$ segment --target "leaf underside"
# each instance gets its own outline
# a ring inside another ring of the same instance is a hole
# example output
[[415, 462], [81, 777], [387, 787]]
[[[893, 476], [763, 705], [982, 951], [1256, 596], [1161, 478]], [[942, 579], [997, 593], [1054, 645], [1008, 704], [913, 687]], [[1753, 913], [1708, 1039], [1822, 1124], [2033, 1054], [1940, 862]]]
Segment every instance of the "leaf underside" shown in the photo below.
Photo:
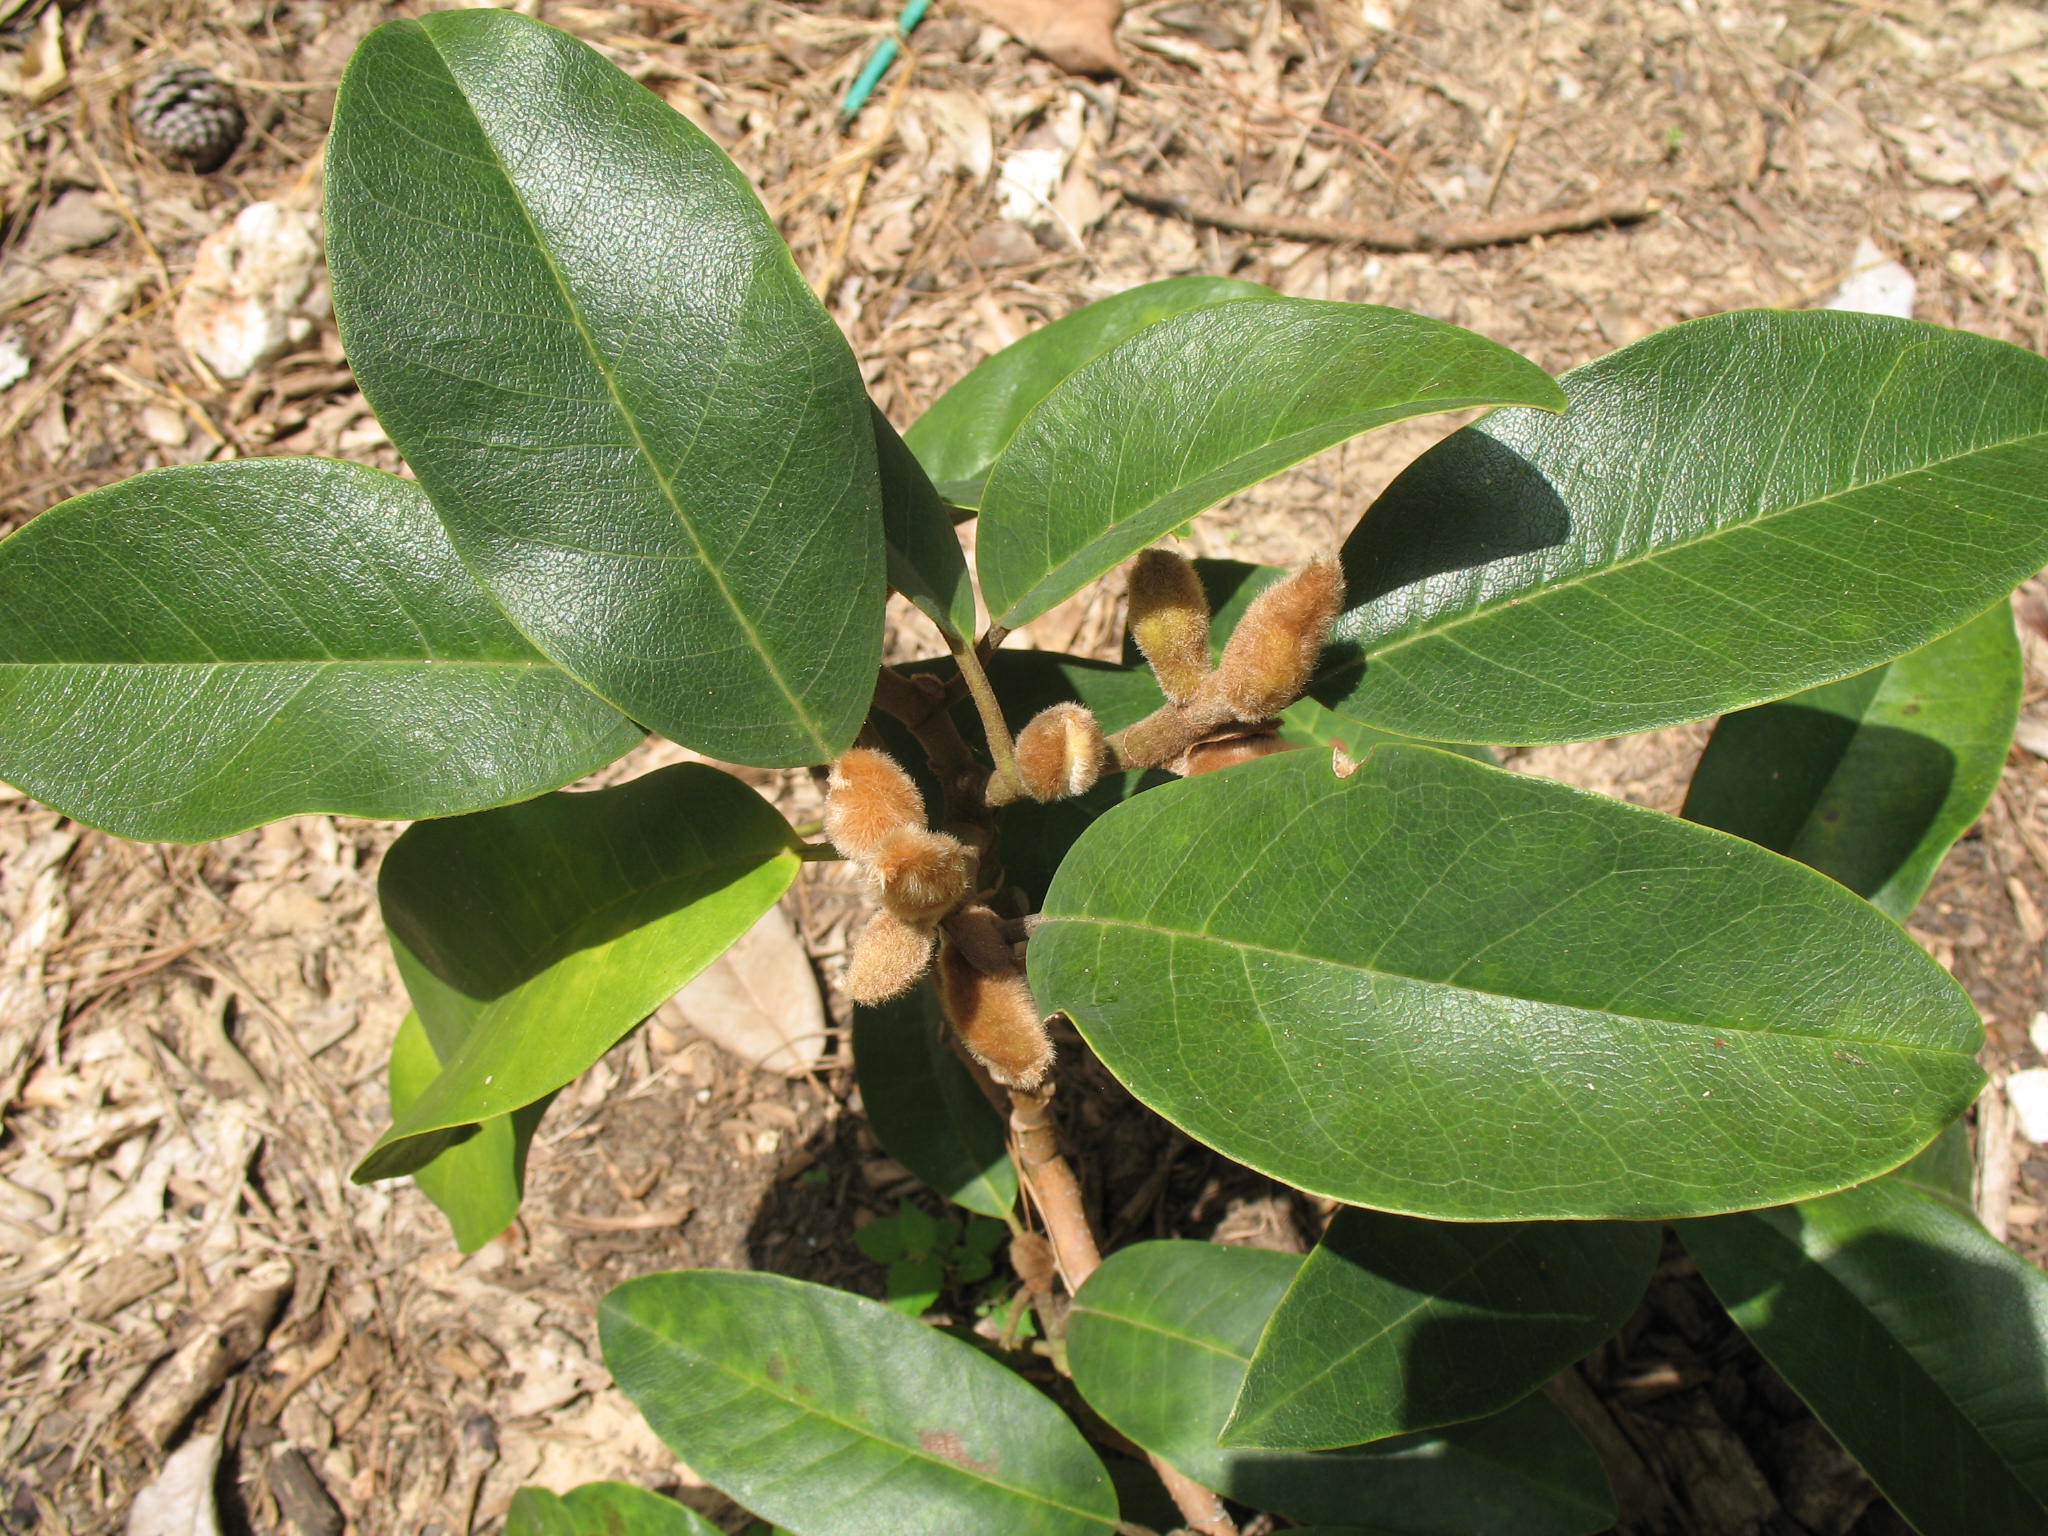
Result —
[[799, 863], [788, 826], [752, 789], [708, 765], [683, 763], [603, 791], [549, 796], [479, 816], [417, 824], [391, 846], [380, 873], [380, 899], [401, 975], [444, 1067], [355, 1170], [359, 1182], [414, 1172], [475, 1125], [525, 1108], [570, 1082], [750, 927], [786, 890]]

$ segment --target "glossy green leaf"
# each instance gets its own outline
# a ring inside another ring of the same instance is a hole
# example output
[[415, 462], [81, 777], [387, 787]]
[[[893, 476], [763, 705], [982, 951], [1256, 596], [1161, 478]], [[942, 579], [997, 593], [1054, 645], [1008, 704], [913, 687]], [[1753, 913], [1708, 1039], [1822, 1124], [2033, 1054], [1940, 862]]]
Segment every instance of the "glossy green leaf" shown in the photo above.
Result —
[[1827, 878], [1735, 838], [1635, 807], [1420, 746], [1380, 746], [1341, 781], [1321, 753], [1285, 753], [1154, 790], [1104, 815], [1081, 836], [1054, 881], [1028, 959], [1039, 1002], [1068, 1012], [1103, 1062], [1138, 1098], [1211, 1147], [1277, 1178], [1350, 1203], [1444, 1219], [1656, 1218], [1739, 1209], [1835, 1190], [1903, 1162], [1974, 1099], [1981, 1028], [1966, 996], [1895, 924]]
[[2024, 1536], [2048, 1532], [2048, 1278], [1989, 1235], [1974, 1219], [1887, 1178], [1801, 1205], [1681, 1224], [1680, 1235], [1710, 1286], [1758, 1348], [1922, 1536]]
[[929, 987], [920, 986], [904, 997], [879, 1007], [854, 1010], [853, 1045], [862, 1099], [870, 1128], [888, 1154], [948, 1199], [968, 1209], [1000, 1219], [1015, 1207], [1018, 1180], [1007, 1150], [1007, 1126], [940, 1034], [941, 1020]]
[[1120, 1431], [1198, 1482], [1250, 1506], [1307, 1521], [1373, 1520], [1376, 1528], [1406, 1536], [1560, 1536], [1604, 1530], [1615, 1514], [1597, 1460], [1557, 1411], [1541, 1399], [1528, 1400], [1506, 1414], [1443, 1432], [1320, 1452], [1219, 1449], [1216, 1444], [1262, 1329], [1303, 1263], [1294, 1255], [1192, 1242], [1134, 1244], [1111, 1255], [1080, 1290], [1068, 1320], [1068, 1355], [1076, 1385], [1090, 1405]]
[[1850, 313], [1756, 311], [1702, 319], [1666, 330], [1564, 376], [1567, 415], [1503, 410], [1449, 437], [1399, 477], [1362, 520], [1344, 550], [1352, 606], [1337, 629], [1356, 654], [1345, 709], [1413, 736], [1509, 744], [1605, 737], [1731, 711], [1872, 668], [1955, 630], [2048, 560], [2048, 359], [1984, 338], [1906, 321]]
[[982, 1352], [864, 1298], [822, 1286], [760, 1273], [693, 1271], [646, 1276], [612, 1290], [599, 1311], [605, 1363], [655, 1431], [697, 1474], [762, 1516], [803, 1536], [961, 1536], [971, 1531], [1027, 1536], [1109, 1536], [1118, 1514], [1107, 1473], [1070, 1421], [1043, 1395]]
[[1529, 361], [1488, 340], [1441, 322], [1375, 306], [1276, 297], [1210, 305], [1158, 321], [1074, 372], [1032, 409], [991, 471], [979, 513], [977, 560], [987, 606], [997, 622], [1014, 628], [1066, 598], [1208, 506], [1346, 438], [1408, 417], [1480, 404], [1509, 402], [1547, 408], [1563, 404], [1557, 384]]
[[600, 792], [553, 795], [476, 816], [417, 824], [391, 846], [379, 876], [380, 899], [401, 975], [429, 1036], [443, 1054], [443, 1069], [354, 1172], [359, 1182], [413, 1172], [474, 1125], [532, 1104], [570, 1082], [742, 934], [786, 891], [800, 862], [788, 824], [748, 786], [708, 765], [683, 763]]
[[1358, 1209], [1342, 1209], [1309, 1256], [1264, 1328], [1223, 1437], [1224, 1445], [1312, 1450], [1356, 1444], [1467, 1420], [1509, 1407], [1617, 1331], [1637, 1306], [1657, 1261], [1661, 1230], [1649, 1223], [1442, 1223]]
[[1886, 1176], [1888, 1180], [1904, 1184], [1974, 1220], [1974, 1163], [1966, 1126], [1959, 1120], [1954, 1122], [1922, 1152]]
[[0, 777], [73, 818], [129, 838], [200, 842], [290, 815], [319, 811], [404, 820], [480, 809], [553, 789], [623, 754], [643, 733], [528, 645], [465, 572], [419, 487], [389, 474], [326, 459], [276, 458], [161, 469], [64, 502], [0, 542]]
[[386, 23], [361, 44], [342, 79], [326, 163], [326, 224], [337, 317], [360, 386], [436, 506], [465, 562], [532, 642], [633, 718], [709, 755], [759, 766], [822, 762], [851, 742], [868, 708], [882, 639], [884, 546], [870, 402], [854, 362], [740, 173], [706, 136], [591, 48], [505, 10], [457, 10]]
[[1683, 812], [1687, 818], [1743, 837], [1829, 874], [1902, 923], [1909, 916], [1952, 843], [1979, 817], [1997, 786], [2019, 711], [2023, 665], [2009, 605], [2003, 602], [1945, 638], [1865, 673], [1721, 718], [1696, 770]]
[[[448, 1218], [460, 1251], [473, 1252], [505, 1229], [516, 1216], [522, 1203], [525, 1166], [531, 1141], [553, 1097], [549, 1095], [532, 1104], [482, 1122], [468, 1138], [453, 1143], [411, 1175], [422, 1192]], [[441, 1072], [441, 1058], [415, 1010], [407, 1014], [394, 1041], [389, 1066], [389, 1086], [393, 1119], [401, 1119]], [[450, 1056], [459, 1045], [459, 1034], [450, 1045]]]
[[1265, 286], [1240, 279], [1190, 276], [1154, 281], [1089, 304], [1032, 332], [984, 360], [936, 400], [906, 435], [906, 441], [934, 478], [951, 483], [979, 478], [997, 460], [1027, 415], [1051, 390], [1086, 363], [1161, 319], [1204, 305], [1272, 294]]
[[586, 1483], [561, 1496], [538, 1488], [523, 1488], [514, 1495], [503, 1536], [719, 1536], [719, 1528], [676, 1501], [629, 1484], [614, 1482]]
[[963, 552], [949, 512], [929, 477], [877, 407], [873, 413], [890, 586], [910, 600], [945, 632], [959, 639], [972, 639], [976, 630], [976, 601]]

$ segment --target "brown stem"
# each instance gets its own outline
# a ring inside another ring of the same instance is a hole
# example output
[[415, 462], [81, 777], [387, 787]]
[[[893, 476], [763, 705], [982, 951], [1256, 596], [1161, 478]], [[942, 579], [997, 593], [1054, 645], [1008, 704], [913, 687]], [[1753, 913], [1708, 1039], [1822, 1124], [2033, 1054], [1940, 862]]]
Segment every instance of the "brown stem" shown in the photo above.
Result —
[[1334, 220], [1282, 215], [1262, 215], [1201, 198], [1177, 196], [1125, 181], [1117, 186], [1124, 197], [1142, 207], [1220, 229], [1297, 241], [1350, 245], [1397, 253], [1459, 250], [1522, 242], [1546, 235], [1587, 230], [1604, 225], [1640, 222], [1655, 217], [1661, 206], [1656, 199], [1637, 195], [1619, 196], [1547, 212], [1500, 218], [1408, 224], [1379, 221]]
[[1155, 1455], [1148, 1454], [1148, 1459], [1180, 1511], [1188, 1529], [1204, 1536], [1239, 1536], [1238, 1529], [1218, 1495], [1174, 1468]]
[[[1045, 1224], [1055, 1263], [1070, 1295], [1074, 1294], [1102, 1262], [1079, 1184], [1061, 1150], [1050, 1114], [1052, 1086], [1034, 1091], [1010, 1090], [1010, 1125], [1015, 1139], [1020, 1177], [1027, 1186]], [[1238, 1531], [1217, 1495], [1148, 1452], [1148, 1459], [1179, 1509], [1189, 1529], [1203, 1536], [1238, 1536]]]
[[1050, 1114], [1053, 1086], [1048, 1084], [1036, 1090], [1010, 1089], [1010, 1127], [1016, 1139], [1020, 1175], [1029, 1187], [1053, 1245], [1060, 1274], [1070, 1295], [1075, 1293], [1100, 1264], [1101, 1256], [1087, 1215], [1080, 1185], [1060, 1148]]

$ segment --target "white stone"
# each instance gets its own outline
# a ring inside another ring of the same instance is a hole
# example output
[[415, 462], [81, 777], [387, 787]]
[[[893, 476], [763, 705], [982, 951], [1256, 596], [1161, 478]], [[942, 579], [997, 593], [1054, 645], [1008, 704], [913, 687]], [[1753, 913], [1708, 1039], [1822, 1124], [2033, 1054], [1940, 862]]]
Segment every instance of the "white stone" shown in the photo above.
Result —
[[143, 406], [137, 414], [137, 423], [143, 436], [157, 445], [169, 448], [183, 447], [189, 438], [189, 425], [183, 413], [168, 406], [152, 403]]
[[2036, 1013], [2030, 1022], [2028, 1032], [2030, 1042], [2037, 1053], [2048, 1060], [2048, 1011]]
[[1879, 248], [1867, 237], [1860, 241], [1852, 258], [1850, 273], [1826, 304], [1827, 309], [1890, 316], [1903, 319], [1912, 319], [1918, 284], [1912, 273], [1896, 260], [1887, 259]]
[[2048, 1144], [2048, 1068], [2029, 1068], [2011, 1075], [2005, 1082], [2005, 1092], [2018, 1124], [2019, 1131], [2027, 1140], [2036, 1144]]
[[260, 201], [242, 210], [232, 222], [206, 238], [197, 250], [192, 277], [173, 317], [176, 337], [222, 379], [240, 379], [310, 333], [312, 322], [304, 310], [322, 261], [317, 217]]
[[4, 390], [27, 376], [31, 367], [31, 361], [19, 335], [12, 331], [0, 333], [0, 390]]

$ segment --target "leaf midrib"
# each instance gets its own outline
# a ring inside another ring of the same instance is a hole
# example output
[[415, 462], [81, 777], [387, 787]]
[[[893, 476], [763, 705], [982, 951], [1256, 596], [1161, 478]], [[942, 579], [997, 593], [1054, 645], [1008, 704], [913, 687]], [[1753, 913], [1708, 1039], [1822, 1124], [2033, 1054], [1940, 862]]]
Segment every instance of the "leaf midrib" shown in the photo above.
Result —
[[542, 260], [573, 325], [633, 441], [634, 447], [696, 552], [697, 558], [767, 673], [823, 757], [832, 756], [831, 744], [800, 697], [792, 690], [749, 616], [745, 613], [681, 503], [670, 480], [650, 448], [637, 419], [621, 394], [616, 376], [591, 331], [571, 287], [559, 267], [519, 187], [432, 30], [421, 24], [419, 29], [455, 91], [461, 96], [513, 203], [531, 234], [533, 247]]
[[1113, 1531], [1116, 1523], [1092, 1511], [1069, 1505], [1029, 1489], [1010, 1484], [964, 1464], [874, 1433], [871, 1429], [845, 1419], [710, 1356], [689, 1350], [622, 1308], [612, 1314], [666, 1352], [670, 1350], [736, 1380], [744, 1386], [798, 1410], [799, 1414], [821, 1419], [864, 1440], [955, 1476], [970, 1479], [1024, 1500], [1090, 1521]]
[[1693, 1031], [1755, 1034], [1778, 1040], [1836, 1041], [1937, 1056], [1968, 1056], [1963, 1052], [1946, 1048], [1851, 1035], [1823, 1034], [1720, 1021], [1706, 1023], [1587, 1006], [1510, 993], [1353, 962], [1190, 930], [1177, 929], [1128, 919], [1045, 914], [1042, 925], [1067, 924], [1123, 929], [1223, 946], [1245, 952], [1392, 979], [1419, 986], [1523, 1004], [1530, 1004]]
[[[1247, 1422], [1251, 1424], [1269, 1424], [1280, 1409], [1330, 1377], [1419, 1315], [1441, 1304], [1448, 1288], [1477, 1274], [1480, 1266], [1520, 1240], [1520, 1232], [1498, 1236], [1485, 1253], [1474, 1255], [1454, 1273], [1445, 1278], [1435, 1292], [1419, 1296], [1412, 1304], [1382, 1324], [1376, 1331], [1361, 1338], [1347, 1350], [1330, 1358], [1321, 1369], [1293, 1384], [1289, 1391]], [[1290, 1293], [1300, 1281], [1300, 1275], [1289, 1287]], [[1235, 1422], [1234, 1411], [1232, 1421], [1225, 1426], [1226, 1434]], [[1251, 1380], [1248, 1362], [1247, 1386]], [[1265, 1342], [1263, 1329], [1260, 1344]]]
[[1734, 522], [1718, 525], [1695, 537], [1672, 543], [1655, 544], [1628, 558], [1593, 566], [1565, 578], [1504, 594], [1439, 623], [1420, 626], [1382, 645], [1366, 644], [1366, 661], [1380, 660], [1410, 645], [1444, 635], [1467, 624], [1510, 609], [1547, 601], [1551, 596], [1628, 569], [1768, 525], [1773, 520], [1837, 502], [1841, 498], [1892, 485], [1907, 478], [2007, 448], [2048, 438], [2048, 430], [2036, 430], [2005, 439], [1980, 444], [1960, 453], [1934, 459], [1890, 475], [1846, 485], [1816, 497], [1780, 507]]

